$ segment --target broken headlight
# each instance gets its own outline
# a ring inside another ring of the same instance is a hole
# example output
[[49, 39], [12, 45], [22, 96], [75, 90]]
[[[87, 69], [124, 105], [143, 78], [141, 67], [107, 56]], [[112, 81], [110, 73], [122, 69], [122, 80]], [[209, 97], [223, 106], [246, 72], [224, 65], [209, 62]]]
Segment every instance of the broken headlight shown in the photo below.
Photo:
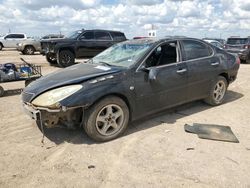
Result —
[[58, 108], [59, 106], [59, 102], [73, 94], [78, 91], [84, 86], [80, 85], [72, 85], [70, 86], [66, 86], [55, 89], [53, 89], [42, 94], [35, 98], [32, 102], [33, 105], [43, 107], [54, 108]]

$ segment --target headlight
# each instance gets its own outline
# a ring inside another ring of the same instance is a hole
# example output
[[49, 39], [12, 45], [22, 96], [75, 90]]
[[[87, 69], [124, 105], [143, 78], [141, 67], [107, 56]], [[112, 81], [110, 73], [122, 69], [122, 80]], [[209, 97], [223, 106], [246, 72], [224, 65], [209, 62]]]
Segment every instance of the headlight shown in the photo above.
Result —
[[70, 85], [72, 86], [59, 87], [61, 88], [54, 89], [44, 93], [35, 98], [32, 102], [33, 105], [37, 106], [53, 108], [57, 108], [59, 104], [60, 101], [68, 97], [78, 91], [84, 86], [80, 85]]

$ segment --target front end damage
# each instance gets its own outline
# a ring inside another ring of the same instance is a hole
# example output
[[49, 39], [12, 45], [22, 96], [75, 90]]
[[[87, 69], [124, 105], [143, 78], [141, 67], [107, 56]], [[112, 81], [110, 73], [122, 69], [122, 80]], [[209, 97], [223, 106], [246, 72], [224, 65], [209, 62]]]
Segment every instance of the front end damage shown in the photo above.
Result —
[[36, 107], [33, 105], [29, 103], [24, 103], [23, 105], [25, 113], [27, 114], [33, 119], [40, 122], [41, 125], [47, 127], [45, 128], [64, 127], [71, 129], [75, 129], [77, 127], [82, 126], [83, 122], [84, 107], [80, 107], [68, 108], [64, 107], [57, 109], [52, 109], [40, 107]]

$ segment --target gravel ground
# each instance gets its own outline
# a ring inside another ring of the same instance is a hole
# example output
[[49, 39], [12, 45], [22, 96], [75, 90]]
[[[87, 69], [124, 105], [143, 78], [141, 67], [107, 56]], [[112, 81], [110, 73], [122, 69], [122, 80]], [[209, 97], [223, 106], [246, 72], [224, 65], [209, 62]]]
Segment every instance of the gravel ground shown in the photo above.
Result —
[[[200, 101], [195, 102], [160, 113], [146, 119], [135, 122], [131, 124], [123, 137], [106, 143], [96, 143], [89, 139], [82, 130], [51, 129], [46, 130], [45, 144], [41, 144], [42, 134], [34, 122], [25, 115], [21, 108], [20, 93], [8, 94], [0, 99], [0, 151], [0, 187], [105, 187], [109, 188], [128, 187], [158, 187], [239, 187], [250, 188], [250, 114], [250, 65], [242, 64], [236, 81], [230, 86], [223, 105], [216, 107], [210, 107]], [[229, 125], [241, 143], [231, 143], [199, 139], [196, 135], [186, 133], [183, 127], [185, 123], [192, 124], [193, 122], [225, 125]], [[20, 56], [32, 63], [41, 65], [44, 75], [60, 68], [49, 66], [42, 55], [24, 56], [13, 50], [0, 51], [0, 63], [13, 62], [17, 64], [21, 63]], [[14, 82], [7, 84], [1, 84], [6, 90], [20, 89], [24, 87], [24, 82]]]

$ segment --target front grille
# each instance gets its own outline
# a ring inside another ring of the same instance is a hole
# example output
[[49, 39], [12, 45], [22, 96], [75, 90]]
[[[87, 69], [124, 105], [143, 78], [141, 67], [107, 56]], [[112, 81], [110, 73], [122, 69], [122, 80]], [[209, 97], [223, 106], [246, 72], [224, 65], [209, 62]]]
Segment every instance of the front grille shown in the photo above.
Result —
[[22, 101], [25, 102], [30, 102], [34, 95], [33, 93], [23, 92], [22, 95]]
[[48, 52], [53, 51], [54, 45], [52, 43], [48, 42], [41, 42], [41, 47], [43, 52]]

